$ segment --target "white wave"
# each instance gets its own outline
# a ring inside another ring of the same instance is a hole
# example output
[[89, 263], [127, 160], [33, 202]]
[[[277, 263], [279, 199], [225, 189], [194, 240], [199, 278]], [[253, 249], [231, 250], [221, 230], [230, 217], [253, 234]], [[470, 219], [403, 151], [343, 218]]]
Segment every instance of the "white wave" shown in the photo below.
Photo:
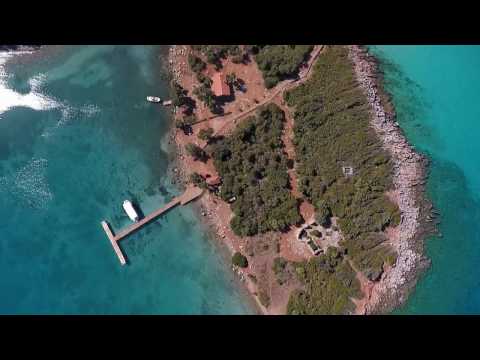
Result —
[[28, 80], [31, 90], [28, 94], [21, 94], [7, 87], [7, 81], [11, 75], [6, 73], [5, 68], [5, 64], [9, 58], [15, 55], [32, 53], [30, 51], [17, 51], [13, 52], [0, 52], [0, 120], [1, 114], [15, 107], [27, 107], [39, 111], [59, 109], [61, 113], [61, 119], [51, 128], [47, 128], [40, 136], [47, 137], [51, 135], [53, 130], [65, 124], [74, 118], [85, 117], [90, 117], [100, 112], [100, 108], [96, 105], [92, 104], [87, 104], [77, 108], [71, 106], [67, 103], [46, 95], [42, 94], [42, 88], [47, 79], [47, 74], [39, 74]]
[[7, 87], [7, 81], [10, 75], [5, 72], [5, 64], [12, 56], [21, 54], [32, 53], [29, 51], [17, 51], [15, 52], [0, 52], [0, 115], [11, 108], [18, 107], [27, 107], [38, 111], [41, 110], [49, 110], [60, 106], [59, 102], [52, 98], [40, 93], [39, 90], [45, 80], [45, 76], [41, 74], [29, 80], [29, 84], [31, 85], [31, 91], [27, 94], [21, 94]]
[[31, 88], [32, 92], [38, 93], [42, 86], [45, 82], [47, 78], [46, 74], [42, 74], [42, 73], [30, 79], [29, 80], [29, 84]]
[[60, 108], [61, 113], [61, 117], [57, 123], [53, 126], [45, 129], [41, 136], [46, 138], [52, 136], [55, 130], [60, 127], [65, 125], [73, 119], [89, 118], [97, 114], [101, 111], [100, 107], [94, 104], [87, 104], [82, 106], [78, 108], [74, 107], [64, 104], [62, 104]]

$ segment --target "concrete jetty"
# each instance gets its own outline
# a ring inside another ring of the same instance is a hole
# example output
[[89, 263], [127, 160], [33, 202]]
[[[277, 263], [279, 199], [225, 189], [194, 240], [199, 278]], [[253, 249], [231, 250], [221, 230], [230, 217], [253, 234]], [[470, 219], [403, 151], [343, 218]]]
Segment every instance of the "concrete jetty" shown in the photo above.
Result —
[[107, 236], [110, 241], [115, 252], [122, 266], [126, 264], [126, 260], [118, 244], [118, 242], [164, 213], [178, 205], [185, 205], [197, 198], [203, 193], [203, 190], [195, 186], [189, 186], [182, 195], [174, 198], [168, 203], [145, 217], [139, 221], [134, 223], [120, 231], [116, 236], [114, 234], [106, 220], [102, 221], [101, 224]]

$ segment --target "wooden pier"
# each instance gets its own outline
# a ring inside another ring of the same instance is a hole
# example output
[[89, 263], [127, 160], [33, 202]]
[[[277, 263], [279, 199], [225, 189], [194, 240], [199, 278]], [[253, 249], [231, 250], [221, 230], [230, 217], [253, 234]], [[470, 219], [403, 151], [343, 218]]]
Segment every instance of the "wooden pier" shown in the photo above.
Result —
[[118, 242], [164, 213], [177, 205], [185, 205], [200, 196], [203, 192], [203, 190], [195, 186], [191, 186], [187, 188], [183, 194], [173, 199], [168, 203], [159, 209], [146, 216], [139, 221], [134, 223], [122, 230], [115, 236], [106, 220], [101, 222], [101, 223], [104, 230], [111, 243], [113, 248], [119, 259], [121, 265], [126, 265], [126, 260], [118, 244]]

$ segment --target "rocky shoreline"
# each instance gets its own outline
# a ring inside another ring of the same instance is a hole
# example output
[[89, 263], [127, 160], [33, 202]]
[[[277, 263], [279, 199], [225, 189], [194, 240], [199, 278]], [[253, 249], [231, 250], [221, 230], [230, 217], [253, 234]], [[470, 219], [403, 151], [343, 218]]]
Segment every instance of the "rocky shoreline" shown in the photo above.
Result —
[[379, 75], [378, 65], [376, 59], [360, 46], [349, 46], [349, 56], [354, 65], [355, 74], [359, 83], [372, 107], [372, 117], [371, 124], [382, 142], [385, 149], [391, 154], [393, 161], [393, 182], [394, 188], [390, 195], [391, 199], [397, 203], [402, 214], [401, 221], [390, 238], [390, 244], [399, 254], [395, 265], [385, 271], [380, 280], [373, 288], [371, 298], [365, 309], [365, 314], [386, 313], [403, 304], [414, 287], [420, 275], [429, 265], [429, 261], [424, 255], [424, 238], [436, 231], [433, 219], [433, 206], [425, 197], [425, 184], [427, 175], [428, 159], [422, 155], [418, 154], [407, 141], [401, 129], [395, 119], [396, 115], [392, 104], [388, 103], [388, 95], [384, 92]]

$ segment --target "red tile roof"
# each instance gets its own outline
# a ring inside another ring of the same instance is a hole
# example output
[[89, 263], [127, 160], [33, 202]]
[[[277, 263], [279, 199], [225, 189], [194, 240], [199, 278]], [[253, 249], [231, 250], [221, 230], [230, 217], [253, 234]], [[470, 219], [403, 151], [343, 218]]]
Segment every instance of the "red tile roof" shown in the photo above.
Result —
[[217, 72], [213, 75], [212, 80], [212, 90], [216, 97], [217, 96], [229, 96], [230, 94], [230, 88], [226, 82], [225, 76], [221, 72]]

